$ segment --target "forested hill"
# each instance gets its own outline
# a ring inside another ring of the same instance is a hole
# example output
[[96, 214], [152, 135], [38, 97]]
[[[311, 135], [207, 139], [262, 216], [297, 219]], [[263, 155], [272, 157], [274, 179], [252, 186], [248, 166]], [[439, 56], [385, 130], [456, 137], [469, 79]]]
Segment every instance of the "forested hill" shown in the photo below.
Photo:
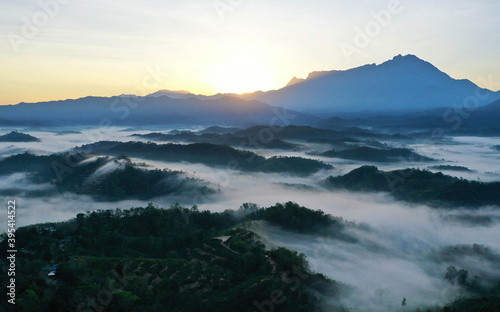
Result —
[[[267, 251], [253, 232], [236, 227], [243, 216], [235, 212], [213, 213], [175, 206], [169, 209], [160, 209], [150, 205], [145, 208], [99, 211], [80, 214], [74, 219], [63, 223], [34, 225], [18, 229], [16, 233], [17, 245], [24, 247], [18, 252], [17, 307], [21, 311], [90, 311], [92, 305], [102, 311], [249, 311], [258, 311], [260, 307], [272, 308], [276, 311], [319, 311], [325, 303], [319, 297], [339, 298], [348, 291], [346, 287], [311, 271], [304, 255], [284, 248], [279, 248]], [[1, 263], [5, 264], [6, 259], [7, 241], [0, 243]], [[314, 212], [301, 208], [304, 216], [313, 218]], [[0, 304], [1, 311], [7, 311], [7, 303], [4, 299]], [[4, 285], [7, 274], [2, 274], [0, 279]], [[55, 277], [48, 277], [49, 271], [55, 271]], [[328, 311], [335, 311], [334, 307], [328, 307]]]
[[201, 196], [208, 196], [217, 192], [207, 182], [189, 177], [182, 172], [165, 169], [161, 170], [149, 168], [132, 163], [130, 159], [124, 156], [116, 157], [98, 157], [94, 155], [82, 153], [64, 154], [56, 154], [45, 156], [40, 156], [28, 153], [23, 153], [0, 160], [0, 176], [23, 173], [28, 181], [41, 187], [33, 189], [24, 189], [13, 184], [9, 188], [1, 190], [0, 194], [11, 196], [23, 194], [33, 197], [47, 196], [49, 194], [69, 192], [77, 194], [91, 195], [95, 200], [106, 201], [116, 201], [126, 199], [135, 199], [148, 200], [155, 197], [164, 196], [182, 196], [186, 197]]
[[[293, 232], [322, 235], [326, 228], [340, 233], [347, 224], [341, 219], [288, 202], [267, 208], [259, 208], [252, 204], [245, 204], [237, 211], [228, 210], [221, 213], [201, 211], [195, 206], [189, 209], [176, 205], [168, 209], [159, 208], [150, 204], [144, 208], [105, 210], [77, 214], [76, 218], [66, 222], [40, 224], [19, 228], [15, 233], [16, 245], [23, 246], [17, 252], [16, 304], [14, 308], [3, 299], [0, 303], [0, 311], [148, 311], [153, 312], [172, 311], [243, 312], [266, 311], [286, 312], [353, 311], [341, 305], [342, 299], [356, 297], [356, 289], [311, 271], [304, 255], [282, 247], [266, 250], [258, 235], [242, 226], [255, 220], [265, 221]], [[497, 312], [500, 305], [500, 284], [478, 297], [461, 299], [444, 308], [437, 307], [421, 311], [442, 312]], [[1, 285], [7, 285], [7, 234], [0, 235], [0, 265], [3, 269], [0, 279]]]
[[17, 131], [13, 131], [4, 135], [0, 135], [0, 142], [40, 142], [40, 139], [37, 138], [28, 134], [25, 134]]
[[364, 146], [341, 151], [332, 150], [323, 153], [322, 155], [328, 157], [335, 157], [352, 160], [375, 162], [395, 162], [402, 161], [423, 162], [434, 161], [431, 158], [420, 155], [409, 149], [405, 148], [376, 148]]
[[335, 177], [331, 176], [326, 179], [325, 184], [328, 188], [335, 189], [344, 189], [352, 191], [367, 192], [388, 192], [397, 199], [417, 203], [425, 203], [441, 207], [476, 207], [490, 205], [500, 206], [500, 182], [495, 182], [485, 183], [461, 179], [445, 175], [439, 172], [433, 173], [429, 171], [417, 169], [409, 169], [389, 171], [382, 171], [373, 166], [363, 166], [344, 175]]
[[289, 173], [295, 175], [309, 175], [324, 169], [332, 169], [331, 165], [315, 160], [298, 157], [276, 157], [266, 158], [249, 151], [235, 149], [229, 146], [205, 143], [183, 144], [162, 144], [138, 142], [130, 142], [102, 141], [96, 143], [85, 145], [76, 150], [115, 156], [124, 155], [132, 157], [170, 162], [179, 162], [200, 163], [210, 166], [214, 166], [250, 172], [283, 173]]

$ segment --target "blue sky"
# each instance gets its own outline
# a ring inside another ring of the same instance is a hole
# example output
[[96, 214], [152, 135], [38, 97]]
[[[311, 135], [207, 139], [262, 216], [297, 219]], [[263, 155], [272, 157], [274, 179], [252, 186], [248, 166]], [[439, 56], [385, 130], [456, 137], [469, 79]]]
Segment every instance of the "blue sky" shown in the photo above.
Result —
[[[260, 0], [217, 0], [147, 1], [45, 0], [35, 1], [7, 0], [0, 3], [0, 80], [1, 104], [75, 98], [90, 95], [107, 96], [126, 93], [151, 93], [162, 88], [208, 94], [220, 92], [250, 92], [259, 89], [267, 90], [283, 87], [293, 76], [304, 77], [311, 71], [320, 70], [346, 69], [370, 63], [380, 63], [398, 54], [414, 54], [432, 63], [455, 78], [466, 78], [491, 89], [500, 90], [500, 2], [491, 0], [475, 1], [460, 0], [454, 1], [403, 0], [378, 1]], [[356, 36], [366, 36], [364, 41], [356, 41]], [[386, 18], [381, 22], [376, 16], [381, 14]]]

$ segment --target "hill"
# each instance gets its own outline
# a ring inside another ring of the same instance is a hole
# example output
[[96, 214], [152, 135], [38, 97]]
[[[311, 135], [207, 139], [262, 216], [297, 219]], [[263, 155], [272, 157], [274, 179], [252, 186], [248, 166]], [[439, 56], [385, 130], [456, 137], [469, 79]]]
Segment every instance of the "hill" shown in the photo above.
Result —
[[287, 142], [280, 139], [273, 138], [273, 139], [259, 142], [258, 138], [252, 136], [246, 137], [238, 136], [230, 133], [222, 134], [218, 134], [209, 132], [200, 134], [189, 132], [180, 132], [182, 133], [170, 134], [157, 133], [141, 134], [134, 134], [133, 136], [155, 141], [183, 142], [198, 143], [204, 143], [228, 145], [236, 148], [259, 149], [263, 148], [268, 149], [272, 149], [293, 150], [299, 148], [299, 145]]
[[[140, 168], [125, 157], [112, 158], [108, 157], [97, 157], [87, 154], [56, 154], [48, 156], [38, 156], [28, 153], [24, 153], [0, 160], [0, 176], [16, 173], [26, 173], [28, 181], [34, 184], [49, 184], [59, 193], [68, 192], [92, 196], [95, 200], [115, 201], [129, 199], [137, 199], [146, 200], [156, 197], [173, 195], [191, 197], [197, 194], [201, 196], [206, 196], [216, 193], [206, 182], [186, 177], [184, 173], [178, 171], [164, 170], [151, 170]], [[0, 193], [11, 196], [26, 193], [28, 197], [47, 196], [47, 190], [33, 191], [26, 191], [14, 185], [9, 189], [4, 190]], [[67, 167], [69, 159], [74, 166]], [[54, 195], [52, 190], [49, 194]]]
[[116, 156], [123, 155], [145, 159], [156, 160], [170, 162], [177, 162], [200, 163], [209, 166], [221, 167], [250, 172], [285, 173], [302, 176], [306, 176], [325, 169], [332, 169], [331, 165], [315, 160], [298, 157], [276, 157], [266, 158], [249, 151], [243, 150], [238, 150], [226, 145], [219, 145], [206, 143], [182, 144], [163, 144], [136, 142], [124, 142], [103, 141], [82, 146], [77, 150]]
[[446, 165], [439, 165], [435, 166], [430, 166], [429, 169], [438, 170], [456, 171], [459, 172], [472, 172], [474, 171], [464, 166]]
[[340, 151], [333, 150], [322, 153], [323, 156], [340, 158], [352, 160], [375, 162], [399, 162], [403, 161], [410, 162], [421, 162], [434, 161], [434, 159], [423, 156], [405, 148], [387, 148], [383, 149], [364, 146]]
[[[271, 308], [275, 311], [312, 312], [329, 306], [322, 298], [339, 299], [348, 289], [343, 285], [311, 271], [304, 255], [284, 248], [266, 250], [256, 233], [236, 227], [239, 223], [233, 211], [218, 213], [200, 211], [195, 207], [188, 209], [176, 205], [167, 210], [150, 205], [145, 208], [133, 208], [129, 210], [108, 210], [80, 214], [73, 220], [56, 224], [42, 224], [21, 228], [16, 231], [16, 243], [23, 247], [16, 256], [24, 263], [18, 267], [17, 304], [22, 311], [74, 311], [94, 308], [109, 311], [218, 311], [234, 311], [251, 312], [263, 307]], [[0, 243], [1, 265], [7, 264], [7, 239], [2, 239]], [[7, 301], [3, 300], [0, 305], [7, 312]], [[6, 285], [6, 274], [2, 274], [0, 281]], [[46, 276], [52, 271], [55, 275], [51, 277]]]
[[360, 192], [387, 192], [397, 199], [410, 202], [421, 203], [426, 203], [438, 207], [447, 207], [451, 208], [466, 207], [477, 207], [489, 205], [497, 206], [500, 201], [500, 182], [483, 183], [474, 181], [470, 181], [449, 176], [440, 173], [433, 173], [429, 171], [417, 169], [409, 169], [389, 171], [384, 172], [373, 166], [363, 166], [348, 173], [342, 176], [332, 177], [328, 177], [325, 182], [326, 187], [333, 189], [343, 189]]
[[0, 142], [40, 142], [40, 139], [37, 138], [28, 134], [25, 134], [17, 131], [13, 131], [9, 133], [4, 135], [0, 135]]
[[16, 105], [8, 105], [0, 106], [0, 117], [15, 121], [30, 120], [49, 125], [91, 125], [98, 126], [102, 123], [116, 125], [130, 125], [134, 126], [147, 125], [203, 125], [248, 126], [256, 124], [268, 124], [275, 119], [277, 125], [282, 124], [310, 124], [318, 120], [317, 118], [294, 111], [288, 111], [253, 100], [247, 100], [230, 96], [225, 96], [215, 99], [208, 98], [202, 100], [192, 97], [184, 99], [176, 99], [165, 96], [156, 97], [117, 96], [113, 97], [87, 97], [73, 100], [55, 101], [35, 103], [20, 103]]
[[232, 127], [224, 127], [216, 126], [212, 126], [199, 131], [198, 132], [198, 133], [203, 134], [207, 133], [224, 134], [234, 133], [235, 132], [241, 130], [240, 128]]

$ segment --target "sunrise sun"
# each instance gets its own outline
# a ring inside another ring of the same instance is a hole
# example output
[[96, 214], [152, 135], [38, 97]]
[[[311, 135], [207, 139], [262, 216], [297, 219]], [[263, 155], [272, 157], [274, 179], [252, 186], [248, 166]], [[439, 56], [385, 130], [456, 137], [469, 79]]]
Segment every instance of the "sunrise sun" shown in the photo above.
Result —
[[246, 59], [242, 60], [236, 60], [222, 65], [213, 70], [212, 81], [214, 88], [221, 93], [238, 93], [238, 94], [260, 90], [265, 91], [275, 89], [277, 84], [276, 77], [273, 67], [251, 60]]

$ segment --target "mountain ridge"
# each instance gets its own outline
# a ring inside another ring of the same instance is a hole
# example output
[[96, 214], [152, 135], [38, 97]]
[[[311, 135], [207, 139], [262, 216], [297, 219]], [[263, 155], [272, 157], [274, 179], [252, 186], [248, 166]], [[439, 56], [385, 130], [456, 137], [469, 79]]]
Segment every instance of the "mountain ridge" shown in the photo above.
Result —
[[111, 121], [115, 125], [160, 125], [165, 124], [188, 125], [217, 125], [238, 126], [268, 123], [277, 118], [279, 124], [284, 116], [293, 116], [293, 122], [301, 124], [310, 124], [318, 118], [294, 111], [287, 111], [282, 108], [274, 107], [256, 100], [249, 100], [229, 95], [222, 95], [218, 98], [203, 98], [191, 97], [183, 99], [175, 99], [164, 95], [156, 97], [119, 96], [107, 97], [100, 97], [90, 96], [77, 99], [63, 100], [32, 103], [20, 103], [16, 105], [0, 106], [0, 117], [11, 122], [17, 122], [29, 120], [52, 125], [77, 124], [82, 125], [98, 124], [102, 121]]
[[[240, 95], [246, 99], [255, 99], [273, 105], [277, 105], [304, 112], [316, 114], [343, 112], [357, 112], [367, 110], [419, 110], [443, 107], [450, 107], [456, 103], [461, 103], [471, 96], [479, 100], [481, 106], [500, 98], [500, 93], [481, 88], [469, 80], [465, 79], [455, 79], [428, 62], [421, 59], [414, 55], [399, 56], [378, 65], [370, 64], [342, 71], [336, 70], [325, 72], [313, 72], [305, 79], [294, 79], [283, 88], [266, 92], [257, 92]], [[477, 89], [483, 93], [488, 92], [491, 96], [486, 100], [478, 99], [476, 93]]]
[[[104, 118], [109, 118], [110, 112], [122, 117], [126, 115], [130, 122], [136, 122], [140, 119], [140, 124], [161, 124], [174, 121], [178, 124], [219, 124], [233, 126], [256, 124], [269, 121], [273, 118], [272, 110], [276, 108], [287, 108], [300, 118], [293, 123], [300, 124], [311, 124], [314, 120], [314, 115], [319, 116], [347, 113], [380, 112], [413, 112], [450, 107], [454, 105], [466, 105], [471, 98], [481, 106], [492, 103], [500, 98], [500, 91], [495, 92], [478, 86], [468, 79], [454, 79], [431, 63], [410, 54], [397, 56], [380, 64], [369, 64], [345, 70], [313, 71], [305, 79], [293, 77], [287, 85], [281, 89], [240, 94], [220, 93], [210, 96], [195, 94], [185, 90], [175, 91], [163, 89], [145, 96], [125, 95], [109, 97], [90, 96], [74, 99], [28, 103], [22, 102], [18, 104], [0, 106], [0, 115], [6, 123], [18, 122], [27, 120], [45, 123], [50, 122], [55, 109], [65, 111], [61, 119], [66, 122], [94, 123]], [[70, 104], [78, 110], [72, 111], [68, 110]], [[117, 120], [117, 124], [124, 124], [123, 120]], [[150, 120], [144, 121], [148, 115]]]

